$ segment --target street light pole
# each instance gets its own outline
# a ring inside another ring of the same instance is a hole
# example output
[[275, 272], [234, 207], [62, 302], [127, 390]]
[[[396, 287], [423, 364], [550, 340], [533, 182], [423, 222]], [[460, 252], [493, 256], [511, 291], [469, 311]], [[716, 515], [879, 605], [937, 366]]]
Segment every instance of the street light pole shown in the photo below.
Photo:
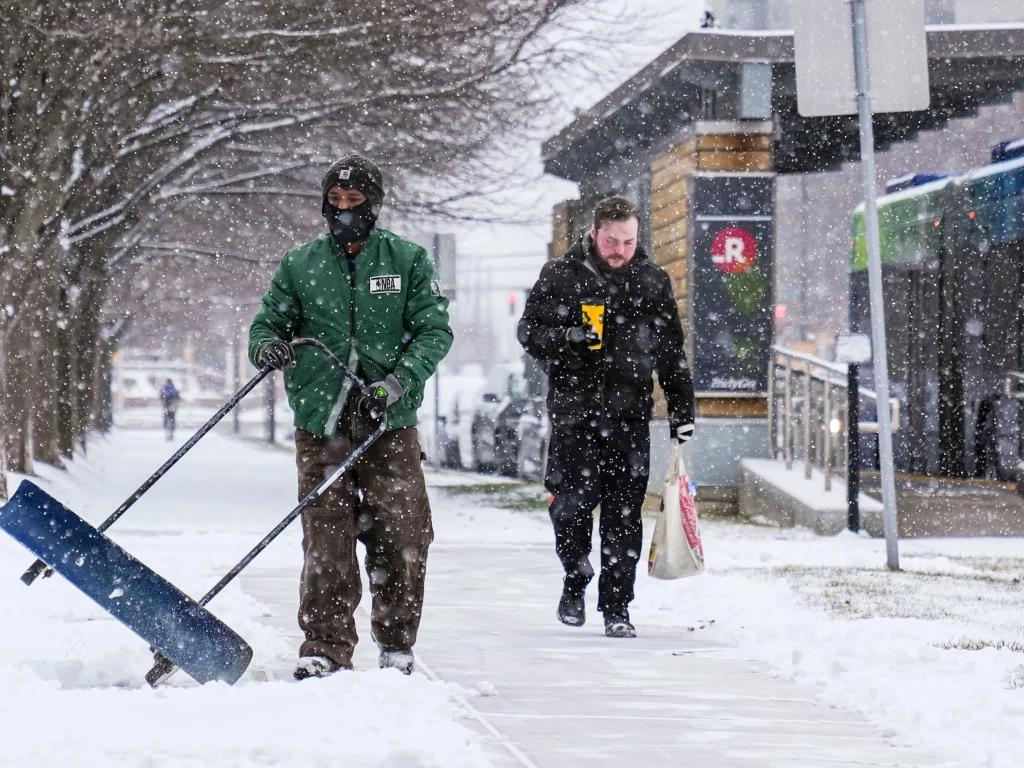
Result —
[[863, 0], [851, 0], [851, 11], [856, 92], [860, 134], [861, 159], [865, 206], [865, 224], [867, 248], [873, 359], [879, 441], [879, 452], [884, 526], [888, 567], [893, 570], [899, 570], [898, 538], [888, 370], [878, 217], [876, 195], [876, 177], [865, 5]]

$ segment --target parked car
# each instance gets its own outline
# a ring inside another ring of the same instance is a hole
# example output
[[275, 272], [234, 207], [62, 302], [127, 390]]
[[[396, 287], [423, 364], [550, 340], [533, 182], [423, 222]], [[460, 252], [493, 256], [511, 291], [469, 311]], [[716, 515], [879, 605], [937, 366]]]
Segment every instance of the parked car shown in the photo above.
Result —
[[[453, 425], [449, 425], [449, 416], [443, 415], [438, 419], [439, 437], [438, 441], [439, 461], [440, 466], [453, 469], [461, 469], [463, 465], [459, 445], [458, 424], [457, 420]], [[455, 418], [457, 419], [458, 409], [456, 402], [455, 407]]]
[[435, 443], [434, 392], [434, 379], [428, 381], [423, 404], [419, 413], [419, 432], [421, 443], [432, 464], [457, 469], [471, 465], [472, 459], [468, 419], [462, 419], [462, 414], [471, 413], [478, 394], [486, 381], [478, 364], [470, 363], [455, 369], [446, 368], [442, 370], [441, 387], [440, 417], [436, 424], [439, 439]]
[[504, 475], [516, 476], [518, 472], [518, 430], [519, 420], [529, 396], [522, 361], [497, 365], [488, 377], [476, 403], [472, 417], [471, 440], [474, 467], [481, 472], [497, 472]]
[[539, 482], [544, 479], [550, 430], [550, 422], [547, 411], [546, 398], [542, 395], [533, 395], [527, 399], [518, 424], [518, 476], [524, 479]]
[[518, 425], [518, 473], [521, 478], [533, 481], [543, 481], [547, 462], [547, 452], [551, 429], [550, 421], [547, 410], [547, 377], [542, 367], [533, 359], [528, 356], [524, 359], [524, 372], [528, 393]]

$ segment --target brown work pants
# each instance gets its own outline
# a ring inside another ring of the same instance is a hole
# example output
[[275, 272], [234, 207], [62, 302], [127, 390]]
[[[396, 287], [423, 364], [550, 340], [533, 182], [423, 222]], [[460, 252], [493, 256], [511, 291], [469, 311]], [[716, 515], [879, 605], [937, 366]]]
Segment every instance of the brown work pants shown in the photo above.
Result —
[[[356, 552], [357, 539], [367, 547], [365, 563], [372, 597], [371, 625], [373, 638], [384, 650], [408, 650], [415, 642], [422, 611], [427, 552], [433, 537], [430, 509], [421, 464], [421, 452], [415, 427], [385, 432], [302, 516], [304, 561], [300, 592], [299, 623], [306, 636], [299, 655], [326, 657], [345, 667], [351, 667], [353, 650], [358, 638], [353, 615], [363, 594]], [[333, 438], [325, 438], [297, 428], [296, 447], [300, 500], [316, 488], [358, 445], [350, 427]], [[351, 424], [345, 413], [341, 423]]]

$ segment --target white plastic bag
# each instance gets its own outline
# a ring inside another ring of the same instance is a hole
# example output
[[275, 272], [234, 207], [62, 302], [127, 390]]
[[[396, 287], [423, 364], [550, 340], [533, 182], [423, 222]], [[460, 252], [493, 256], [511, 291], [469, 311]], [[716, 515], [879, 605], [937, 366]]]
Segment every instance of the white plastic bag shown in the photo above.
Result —
[[664, 579], [675, 579], [700, 574], [704, 569], [704, 558], [694, 499], [683, 460], [680, 444], [674, 441], [668, 474], [663, 491], [663, 500], [651, 544], [648, 565], [649, 576]]

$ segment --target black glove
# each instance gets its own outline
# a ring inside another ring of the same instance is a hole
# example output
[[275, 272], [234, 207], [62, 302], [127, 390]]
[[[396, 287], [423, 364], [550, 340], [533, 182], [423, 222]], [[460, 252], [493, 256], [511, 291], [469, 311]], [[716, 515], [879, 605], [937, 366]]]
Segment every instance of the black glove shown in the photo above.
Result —
[[694, 431], [694, 423], [673, 423], [670, 428], [672, 438], [681, 444], [689, 441], [693, 437]]
[[389, 408], [401, 399], [405, 392], [404, 388], [393, 374], [389, 374], [383, 381], [374, 382], [363, 389], [356, 404], [358, 410], [374, 418], [378, 418]]
[[296, 364], [295, 350], [290, 343], [280, 339], [274, 339], [263, 346], [259, 353], [258, 358], [261, 367], [268, 367], [275, 370], [283, 370]]
[[600, 342], [600, 337], [592, 329], [589, 325], [566, 328], [564, 332], [564, 337], [570, 350], [574, 352], [579, 352]]

